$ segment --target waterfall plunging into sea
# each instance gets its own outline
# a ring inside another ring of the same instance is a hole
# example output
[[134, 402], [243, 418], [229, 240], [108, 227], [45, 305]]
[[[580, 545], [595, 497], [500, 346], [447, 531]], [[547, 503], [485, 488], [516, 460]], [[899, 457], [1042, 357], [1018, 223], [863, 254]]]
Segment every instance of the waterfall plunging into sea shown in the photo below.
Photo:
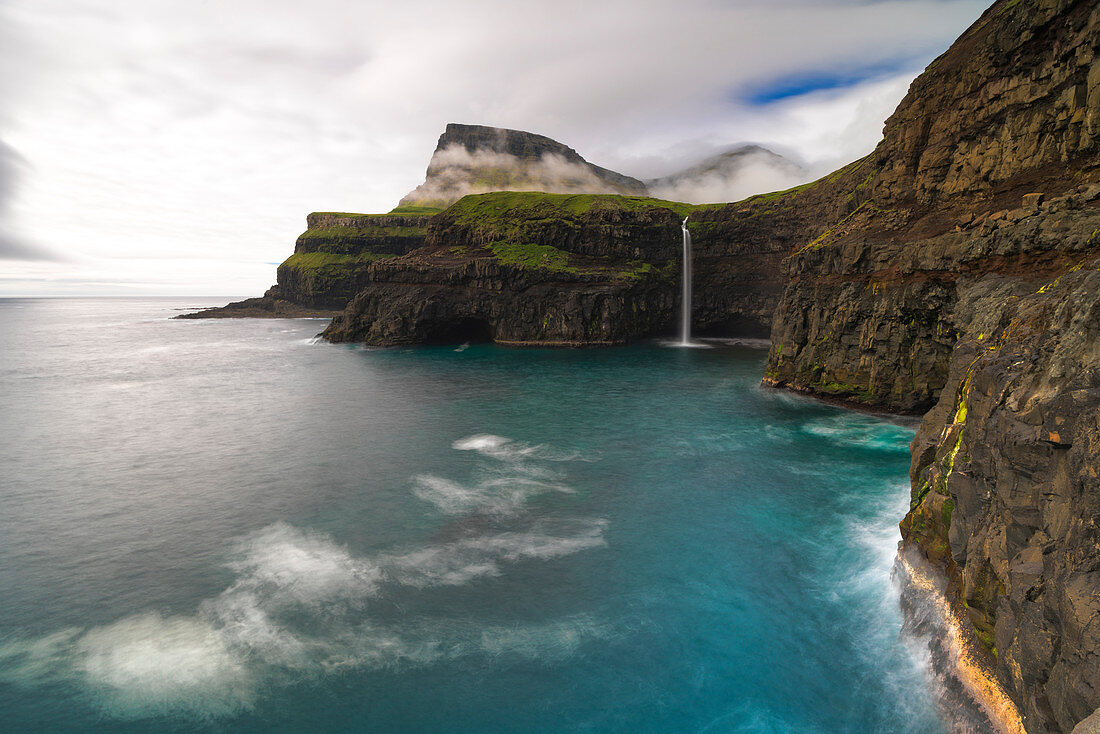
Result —
[[682, 292], [682, 305], [680, 337], [680, 345], [685, 346], [691, 345], [691, 310], [692, 288], [691, 249], [692, 245], [691, 236], [687, 226], [687, 217], [682, 221], [683, 243]]

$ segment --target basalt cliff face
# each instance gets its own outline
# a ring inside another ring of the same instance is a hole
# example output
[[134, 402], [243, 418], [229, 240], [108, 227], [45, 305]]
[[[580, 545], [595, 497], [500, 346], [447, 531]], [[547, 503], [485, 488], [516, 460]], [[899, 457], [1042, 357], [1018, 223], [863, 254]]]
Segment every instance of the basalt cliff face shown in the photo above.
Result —
[[312, 213], [307, 218], [307, 230], [297, 239], [294, 254], [277, 268], [277, 284], [269, 291], [268, 296], [310, 307], [333, 309], [342, 309], [369, 281], [369, 265], [376, 261], [404, 254], [424, 245], [430, 213], [375, 215], [328, 213]]
[[275, 317], [332, 316], [346, 307], [352, 298], [370, 283], [370, 266], [374, 262], [404, 254], [425, 245], [428, 221], [436, 210], [413, 208], [388, 214], [357, 214], [326, 212], [311, 213], [307, 217], [307, 230], [298, 237], [293, 254], [277, 267], [277, 282], [263, 296], [179, 316], [186, 319], [237, 317]]
[[1069, 731], [1100, 705], [1100, 184], [1100, 5], [1082, 0], [1000, 0], [918, 79], [886, 126], [882, 143], [860, 165], [866, 177], [846, 194], [850, 182], [832, 184], [834, 200], [846, 199], [846, 212], [812, 239], [796, 244], [786, 264], [788, 283], [776, 309], [766, 382], [771, 384], [898, 411], [926, 413], [912, 448], [912, 508], [901, 525], [904, 542], [941, 566], [949, 579], [947, 593], [970, 624], [1029, 732]]
[[[695, 272], [692, 323], [696, 335], [767, 336], [783, 284], [782, 261], [793, 245], [817, 232], [819, 220], [840, 217], [849, 205], [828, 195], [833, 189], [818, 183], [733, 204], [696, 206], [641, 197], [504, 192], [467, 196], [430, 220], [424, 247], [398, 257], [369, 264], [369, 282], [325, 331], [326, 339], [384, 345], [476, 339], [523, 345], [593, 346], [624, 343], [646, 337], [673, 335], [680, 308], [681, 221], [686, 217], [693, 239]], [[858, 162], [828, 177], [827, 182], [856, 188], [861, 174]]]

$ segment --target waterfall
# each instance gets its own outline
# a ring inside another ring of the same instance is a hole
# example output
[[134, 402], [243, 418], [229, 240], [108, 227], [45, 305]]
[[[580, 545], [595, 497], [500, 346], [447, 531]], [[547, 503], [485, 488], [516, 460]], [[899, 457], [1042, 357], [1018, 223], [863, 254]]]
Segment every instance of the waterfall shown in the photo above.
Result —
[[682, 290], [680, 345], [687, 346], [691, 344], [691, 310], [692, 286], [691, 249], [692, 245], [691, 236], [687, 226], [687, 217], [682, 221], [683, 243]]

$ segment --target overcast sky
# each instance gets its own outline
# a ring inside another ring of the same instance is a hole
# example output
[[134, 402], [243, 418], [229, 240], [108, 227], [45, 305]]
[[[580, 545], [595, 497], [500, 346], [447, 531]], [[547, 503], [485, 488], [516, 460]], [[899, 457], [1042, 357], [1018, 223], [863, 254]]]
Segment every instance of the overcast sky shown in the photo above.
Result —
[[869, 152], [912, 78], [979, 16], [988, 0], [685, 0], [390, 2], [363, 0], [3, 0], [0, 9], [0, 295], [131, 294], [260, 295], [274, 280], [275, 265], [288, 256], [310, 210], [384, 212], [421, 181], [439, 133], [449, 121], [525, 129], [556, 138], [596, 164], [642, 178], [665, 174], [741, 142], [762, 143], [822, 173]]

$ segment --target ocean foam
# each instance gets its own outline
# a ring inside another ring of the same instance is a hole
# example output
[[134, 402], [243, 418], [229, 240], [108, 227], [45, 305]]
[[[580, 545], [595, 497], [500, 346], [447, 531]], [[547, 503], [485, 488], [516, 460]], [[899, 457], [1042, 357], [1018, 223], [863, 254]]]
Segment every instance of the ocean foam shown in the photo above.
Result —
[[501, 562], [515, 562], [529, 558], [547, 560], [606, 545], [603, 534], [607, 521], [597, 520], [578, 523], [572, 534], [558, 535], [536, 532], [513, 532], [467, 539], [443, 545], [418, 550], [383, 562], [387, 577], [401, 584], [421, 588], [446, 585], [461, 585], [483, 576], [495, 576], [501, 574]]
[[414, 478], [416, 485], [412, 491], [418, 498], [434, 505], [442, 512], [454, 515], [472, 512], [502, 514], [514, 512], [531, 497], [548, 492], [573, 493], [573, 489], [563, 485], [520, 476], [501, 477], [485, 480], [474, 486], [467, 486], [444, 478], [431, 475], [422, 475]]
[[533, 445], [490, 434], [476, 434], [453, 441], [452, 448], [463, 451], [475, 451], [480, 454], [504, 461], [516, 461], [530, 458], [558, 462], [572, 461], [576, 460], [593, 461], [577, 452], [561, 452], [543, 444]]
[[276, 523], [258, 532], [237, 547], [238, 558], [226, 565], [240, 574], [238, 581], [231, 590], [252, 590], [265, 595], [275, 603], [311, 606], [339, 598], [356, 598], [371, 594], [381, 577], [381, 570], [367, 561], [358, 559], [323, 535], [304, 532], [284, 523]]
[[110, 714], [139, 717], [166, 711], [187, 711], [217, 716], [232, 713], [250, 705], [252, 693], [244, 663], [230, 649], [225, 640], [213, 627], [196, 618], [163, 618], [153, 612], [124, 619], [111, 625], [91, 629], [77, 640], [73, 665], [103, 697], [101, 702]]
[[804, 432], [841, 444], [853, 444], [870, 449], [908, 453], [912, 432], [902, 427], [884, 423], [879, 419], [853, 414], [845, 414], [833, 417], [820, 419], [806, 423], [803, 427]]
[[370, 558], [356, 557], [329, 537], [276, 522], [239, 542], [229, 566], [238, 576], [220, 595], [203, 602], [195, 615], [165, 617], [153, 611], [130, 616], [108, 625], [82, 630], [74, 627], [32, 640], [7, 640], [0, 644], [0, 679], [29, 687], [63, 681], [79, 681], [106, 715], [132, 719], [177, 712], [204, 718], [230, 715], [252, 707], [260, 687], [293, 673], [292, 679], [348, 668], [391, 668], [397, 665], [422, 665], [472, 654], [515, 654], [527, 657], [567, 655], [597, 632], [589, 619], [491, 628], [469, 622], [404, 620], [393, 630], [376, 625], [365, 614], [367, 601], [379, 599], [393, 585], [422, 589], [459, 585], [503, 574], [505, 565], [527, 559], [550, 560], [604, 545], [605, 520], [579, 520], [523, 532], [506, 532]]

